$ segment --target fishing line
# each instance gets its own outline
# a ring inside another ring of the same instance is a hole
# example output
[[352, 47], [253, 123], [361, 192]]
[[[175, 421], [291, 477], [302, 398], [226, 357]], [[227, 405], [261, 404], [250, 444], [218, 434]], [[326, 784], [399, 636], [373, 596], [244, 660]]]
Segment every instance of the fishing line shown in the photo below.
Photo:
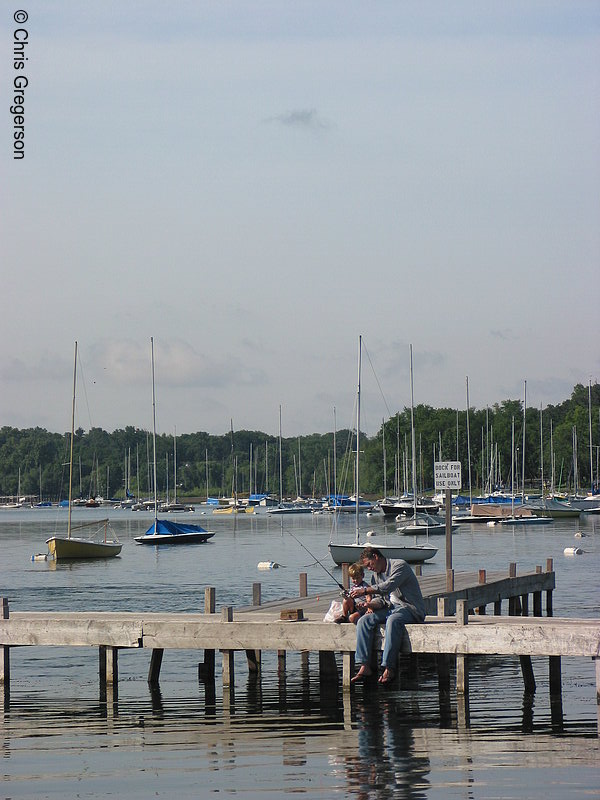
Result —
[[324, 565], [289, 529], [285, 528], [282, 523], [281, 527], [281, 531], [289, 534], [314, 560], [314, 562], [320, 566], [329, 576], [344, 593], [348, 591], [342, 584], [337, 581], [335, 577]]

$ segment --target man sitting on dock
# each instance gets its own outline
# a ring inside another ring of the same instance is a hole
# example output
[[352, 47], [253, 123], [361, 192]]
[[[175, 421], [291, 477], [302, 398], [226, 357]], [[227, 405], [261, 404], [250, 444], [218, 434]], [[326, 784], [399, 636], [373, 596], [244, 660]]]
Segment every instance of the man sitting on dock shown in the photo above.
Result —
[[357, 641], [355, 659], [360, 668], [352, 679], [353, 683], [367, 679], [374, 673], [371, 666], [373, 642], [376, 629], [381, 624], [385, 624], [385, 643], [382, 658], [383, 671], [378, 683], [389, 684], [395, 679], [397, 661], [405, 630], [405, 623], [422, 623], [425, 618], [425, 605], [417, 578], [408, 563], [401, 559], [386, 559], [377, 547], [366, 547], [361, 554], [361, 563], [373, 572], [370, 586], [356, 591], [359, 596], [368, 594], [382, 596], [386, 601], [385, 608], [368, 612], [359, 619], [357, 625]]

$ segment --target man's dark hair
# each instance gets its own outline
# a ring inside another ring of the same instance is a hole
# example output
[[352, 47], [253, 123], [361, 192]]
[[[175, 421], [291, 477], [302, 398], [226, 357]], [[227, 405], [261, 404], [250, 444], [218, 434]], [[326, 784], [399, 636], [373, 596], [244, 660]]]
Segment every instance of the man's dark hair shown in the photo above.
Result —
[[367, 558], [376, 558], [383, 557], [383, 555], [379, 549], [371, 546], [366, 546], [361, 553], [361, 560]]

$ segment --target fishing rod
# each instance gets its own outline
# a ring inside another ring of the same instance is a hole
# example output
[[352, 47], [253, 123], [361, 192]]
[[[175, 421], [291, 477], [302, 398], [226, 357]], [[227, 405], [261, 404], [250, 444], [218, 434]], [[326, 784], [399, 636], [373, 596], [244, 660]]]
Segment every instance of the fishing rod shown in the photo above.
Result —
[[327, 574], [336, 584], [342, 591], [343, 595], [347, 595], [347, 590], [345, 586], [337, 581], [335, 577], [313, 553], [288, 529], [283, 527], [282, 524], [281, 529], [290, 535], [314, 560]]

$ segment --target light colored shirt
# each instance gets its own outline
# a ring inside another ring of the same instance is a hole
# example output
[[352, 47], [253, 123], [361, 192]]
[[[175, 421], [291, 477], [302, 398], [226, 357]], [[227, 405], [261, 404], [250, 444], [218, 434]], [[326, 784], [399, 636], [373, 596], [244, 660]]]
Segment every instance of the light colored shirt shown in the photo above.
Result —
[[417, 620], [421, 622], [425, 620], [425, 604], [417, 578], [408, 563], [401, 559], [386, 559], [386, 566], [382, 572], [373, 574], [371, 580], [371, 586], [376, 588], [376, 593], [388, 598], [393, 606], [410, 608]]

